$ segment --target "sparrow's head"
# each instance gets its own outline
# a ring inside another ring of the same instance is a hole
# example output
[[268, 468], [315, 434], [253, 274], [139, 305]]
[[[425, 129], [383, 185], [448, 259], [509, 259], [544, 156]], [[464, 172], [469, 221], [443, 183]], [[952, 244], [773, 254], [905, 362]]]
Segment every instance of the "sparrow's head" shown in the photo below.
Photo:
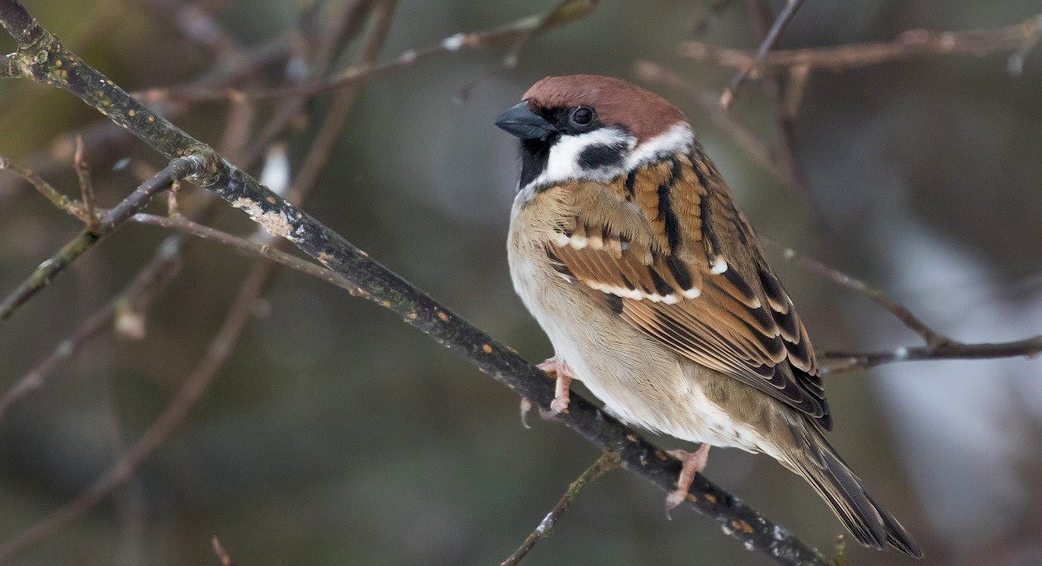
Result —
[[546, 77], [534, 84], [523, 96], [523, 102], [507, 110], [497, 118], [496, 125], [521, 139], [522, 167], [519, 189], [538, 188], [565, 181], [582, 179], [608, 181], [652, 161], [669, 157], [678, 152], [689, 152], [693, 143], [692, 132], [682, 113], [658, 95], [620, 79], [593, 75]]

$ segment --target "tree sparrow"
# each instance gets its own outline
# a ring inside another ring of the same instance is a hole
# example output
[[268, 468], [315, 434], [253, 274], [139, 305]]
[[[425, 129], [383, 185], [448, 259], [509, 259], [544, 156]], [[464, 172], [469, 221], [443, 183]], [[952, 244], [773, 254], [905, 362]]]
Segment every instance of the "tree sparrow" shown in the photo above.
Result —
[[539, 366], [558, 378], [553, 411], [567, 411], [569, 379], [580, 379], [621, 421], [702, 445], [693, 453], [680, 452], [683, 468], [667, 503], [672, 507], [684, 500], [694, 475], [704, 469], [710, 444], [767, 454], [808, 481], [861, 543], [882, 550], [889, 544], [917, 558], [923, 553], [898, 521], [875, 501], [823, 436], [833, 426], [812, 345], [794, 306], [766, 261], [763, 249], [715, 166], [703, 152], [683, 114], [663, 98], [618, 78], [585, 75], [542, 78], [523, 95], [523, 101], [500, 115], [495, 124], [520, 139], [522, 164], [518, 191], [512, 209], [508, 245], [510, 270], [515, 290], [550, 338], [556, 355]]

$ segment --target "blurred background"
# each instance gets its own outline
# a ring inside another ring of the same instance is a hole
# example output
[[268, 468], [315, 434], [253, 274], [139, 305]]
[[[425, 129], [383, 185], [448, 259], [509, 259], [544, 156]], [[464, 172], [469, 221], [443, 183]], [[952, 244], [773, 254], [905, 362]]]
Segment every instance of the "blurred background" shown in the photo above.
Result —
[[[844, 70], [810, 72], [797, 114], [779, 122], [771, 92], [757, 80], [744, 84], [729, 115], [795, 165], [798, 181], [757, 158], [693, 94], [720, 94], [734, 70], [678, 56], [678, 44], [690, 40], [753, 51], [762, 37], [757, 7], [779, 11], [784, 2], [602, 1], [589, 16], [529, 38], [511, 69], [502, 65], [518, 38], [450, 52], [367, 82], [354, 101], [330, 104], [337, 93], [259, 101], [200, 100], [191, 93], [283, 85], [323, 73], [322, 57], [338, 70], [367, 55], [364, 43], [390, 27], [375, 60], [386, 61], [462, 32], [487, 30], [552, 10], [554, 1], [402, 0], [395, 7], [343, 0], [28, 0], [27, 7], [72, 49], [128, 90], [196, 85], [193, 91], [153, 99], [177, 124], [258, 174], [266, 160], [275, 185], [284, 158], [295, 181], [331, 116], [346, 117], [303, 207], [373, 257], [534, 362], [551, 355], [549, 343], [510, 288], [504, 241], [518, 168], [516, 141], [491, 124], [535, 80], [551, 74], [594, 73], [626, 77], [666, 96], [685, 111], [758, 232], [884, 289], [940, 332], [966, 342], [998, 342], [1036, 335], [1042, 322], [1042, 52], [1027, 53], [1019, 73], [1011, 72], [1009, 48], [981, 56], [941, 55]], [[566, 428], [530, 416], [531, 430], [520, 425], [517, 396], [379, 307], [295, 271], [276, 274], [230, 353], [184, 421], [144, 460], [125, 487], [15, 557], [17, 564], [218, 564], [209, 540], [216, 534], [237, 564], [497, 564], [514, 550], [579, 473], [597, 457], [595, 449]], [[832, 375], [826, 381], [837, 423], [831, 440], [884, 504], [921, 540], [929, 564], [1042, 564], [1042, 368], [1036, 360], [920, 361]], [[8, 541], [86, 491], [156, 419], [203, 360], [255, 260], [208, 240], [184, 245], [173, 280], [154, 288], [152, 302], [118, 302], [116, 332], [105, 324], [0, 417], [0, 541]], [[664, 516], [664, 494], [631, 473], [614, 472], [590, 486], [524, 564], [769, 564], [689, 508]], [[83, 132], [100, 207], [112, 206], [164, 161], [68, 94], [26, 80], [0, 82], [0, 154], [37, 172], [67, 195], [78, 196], [70, 133]], [[0, 327], [0, 394], [6, 394], [131, 281], [170, 232], [133, 223], [103, 241]], [[1005, 27], [1039, 14], [1038, 1], [805, 2], [777, 47], [815, 47], [894, 39], [907, 29], [957, 30]], [[919, 345], [919, 338], [874, 303], [772, 253], [773, 262], [821, 351], [872, 351]], [[806, 485], [766, 457], [716, 449], [705, 475], [828, 554], [843, 527]], [[82, 227], [6, 171], [0, 177], [0, 293], [6, 294]], [[256, 231], [242, 214], [220, 205], [206, 222], [245, 237]], [[879, 553], [848, 544], [850, 565], [911, 563], [898, 553]], [[261, 63], [222, 84], [194, 82], [248, 60]], [[186, 211], [205, 205], [199, 190], [185, 187], [179, 200]], [[661, 81], [663, 70], [684, 82]]]

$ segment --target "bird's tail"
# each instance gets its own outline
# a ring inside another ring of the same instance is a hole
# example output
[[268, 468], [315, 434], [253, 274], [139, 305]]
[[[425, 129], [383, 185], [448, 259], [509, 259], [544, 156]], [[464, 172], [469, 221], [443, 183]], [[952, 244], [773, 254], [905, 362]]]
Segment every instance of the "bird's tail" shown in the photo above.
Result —
[[829, 505], [836, 515], [862, 545], [884, 550], [888, 544], [909, 555], [920, 559], [923, 555], [922, 550], [900, 523], [868, 493], [861, 480], [838, 455], [820, 432], [809, 425], [804, 430], [804, 442], [797, 443], [793, 450], [789, 450], [784, 462], [807, 480]]

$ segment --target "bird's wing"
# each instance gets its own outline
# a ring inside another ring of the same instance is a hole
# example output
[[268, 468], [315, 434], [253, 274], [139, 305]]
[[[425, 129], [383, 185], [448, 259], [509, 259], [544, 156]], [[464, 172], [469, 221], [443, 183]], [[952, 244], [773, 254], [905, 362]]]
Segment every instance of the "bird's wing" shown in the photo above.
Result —
[[652, 163], [610, 183], [574, 182], [555, 189], [570, 211], [555, 229], [553, 240], [546, 244], [546, 253], [560, 273], [642, 332], [696, 363], [729, 375], [776, 398], [814, 418], [821, 427], [831, 429], [831, 419], [817, 368], [817, 361], [807, 333], [791, 301], [766, 262], [758, 242], [715, 168], [696, 149], [692, 154]]

